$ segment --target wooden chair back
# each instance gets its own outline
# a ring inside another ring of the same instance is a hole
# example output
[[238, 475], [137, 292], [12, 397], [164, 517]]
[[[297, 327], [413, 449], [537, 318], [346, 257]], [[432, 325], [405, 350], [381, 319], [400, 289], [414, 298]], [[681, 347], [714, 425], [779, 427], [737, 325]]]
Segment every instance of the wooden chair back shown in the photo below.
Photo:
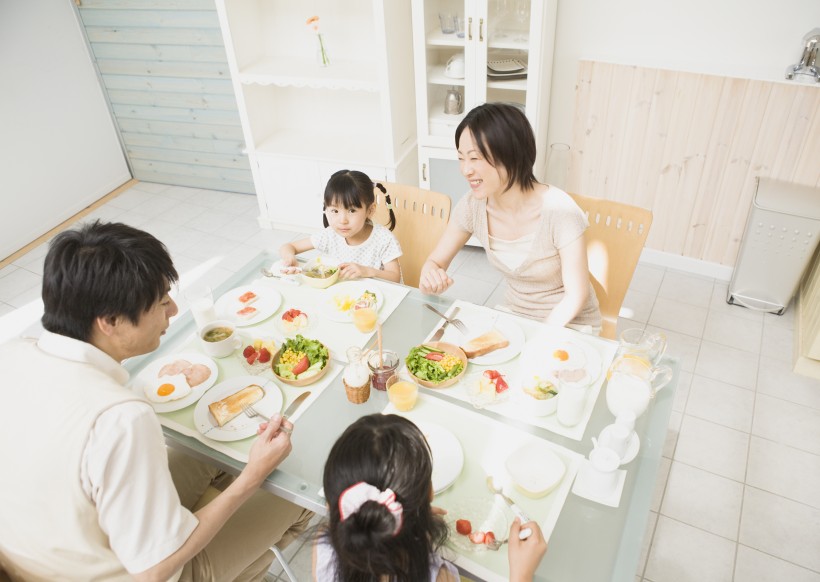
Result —
[[570, 194], [575, 201], [588, 217], [590, 227], [585, 233], [590, 277], [598, 299], [602, 316], [602, 327], [601, 336], [615, 340], [618, 315], [645, 243], [653, 217], [650, 210], [614, 201], [575, 194]]
[[[451, 199], [445, 194], [431, 191], [412, 186], [382, 182], [391, 199], [393, 210], [396, 217], [396, 226], [393, 232], [401, 246], [403, 254], [399, 259], [404, 284], [418, 288], [421, 268], [443, 234], [449, 219], [451, 208]], [[384, 225], [389, 224], [389, 214], [385, 201], [385, 195], [375, 187], [377, 209], [373, 220]]]

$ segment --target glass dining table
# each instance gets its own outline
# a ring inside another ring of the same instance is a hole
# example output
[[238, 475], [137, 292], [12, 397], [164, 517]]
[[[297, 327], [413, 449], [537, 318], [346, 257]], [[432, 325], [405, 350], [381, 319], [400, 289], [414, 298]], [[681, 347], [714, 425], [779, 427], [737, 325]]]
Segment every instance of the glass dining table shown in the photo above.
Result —
[[[622, 496], [617, 507], [609, 507], [572, 494], [567, 495], [549, 538], [549, 548], [536, 574], [537, 581], [633, 581], [636, 573], [680, 370], [679, 361], [666, 356], [664, 363], [673, 369], [672, 381], [652, 399], [647, 412], [638, 418], [635, 428], [640, 438], [640, 449], [635, 459], [623, 468], [627, 469]], [[383, 412], [388, 405], [387, 393], [373, 389], [367, 403], [355, 405], [347, 401], [341, 373], [337, 375], [294, 424], [293, 448], [288, 458], [263, 482], [264, 489], [320, 514], [326, 514], [326, 502], [321, 491], [324, 462], [335, 440], [353, 421], [364, 415]], [[453, 302], [451, 298], [425, 295], [411, 287], [382, 324], [382, 341], [384, 346], [402, 355], [423, 341], [441, 320], [423, 305], [428, 303], [445, 313]], [[591, 438], [614, 420], [606, 405], [605, 383], [598, 396], [581, 440], [572, 439], [520, 420], [500, 415], [487, 408], [476, 411], [470, 403], [448, 396], [446, 392], [422, 388], [422, 395], [451, 407], [477, 414], [512, 431], [528, 433], [586, 457], [592, 448]], [[200, 440], [163, 425], [167, 445], [233, 473], [241, 472], [244, 463], [209, 446]], [[173, 354], [190, 342], [195, 326], [191, 314], [187, 311], [172, 323], [157, 351], [128, 361], [126, 367], [133, 377], [156, 358]], [[215, 296], [259, 277], [260, 268], [269, 266], [276, 258], [267, 253], [260, 253], [213, 291]], [[466, 458], [481, 452], [470, 450], [469, 443], [464, 443]]]

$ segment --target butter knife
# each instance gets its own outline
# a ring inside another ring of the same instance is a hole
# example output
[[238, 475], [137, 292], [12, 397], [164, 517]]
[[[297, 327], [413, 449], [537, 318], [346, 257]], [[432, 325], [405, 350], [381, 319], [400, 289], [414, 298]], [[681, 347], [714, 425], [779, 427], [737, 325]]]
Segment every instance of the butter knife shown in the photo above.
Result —
[[[446, 327], [451, 323], [447, 320], [445, 320], [444, 324], [436, 331], [430, 339], [430, 341], [439, 341], [443, 337]], [[457, 305], [450, 316], [451, 319], [456, 316], [460, 308]]]
[[310, 396], [311, 392], [307, 391], [295, 398], [293, 402], [288, 406], [282, 415], [283, 419], [287, 419], [291, 417], [303, 402]]

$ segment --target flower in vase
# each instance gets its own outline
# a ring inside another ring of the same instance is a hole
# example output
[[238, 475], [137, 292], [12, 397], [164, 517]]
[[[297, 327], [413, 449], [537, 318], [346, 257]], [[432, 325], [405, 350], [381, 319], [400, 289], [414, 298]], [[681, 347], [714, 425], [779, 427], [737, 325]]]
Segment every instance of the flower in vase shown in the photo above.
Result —
[[319, 30], [319, 16], [315, 15], [308, 18], [306, 22], [308, 29], [316, 34], [319, 44], [318, 60], [322, 66], [326, 66], [330, 63], [321, 32]]

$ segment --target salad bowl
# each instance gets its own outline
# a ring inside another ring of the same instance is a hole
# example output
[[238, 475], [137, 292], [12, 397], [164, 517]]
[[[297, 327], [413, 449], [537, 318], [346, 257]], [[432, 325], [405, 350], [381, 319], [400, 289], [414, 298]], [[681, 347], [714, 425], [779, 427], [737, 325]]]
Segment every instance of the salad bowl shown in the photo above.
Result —
[[[467, 356], [461, 348], [453, 344], [445, 342], [427, 342], [411, 349], [405, 361], [409, 373], [420, 385], [429, 388], [444, 388], [456, 384], [466, 372], [468, 363]], [[453, 370], [445, 371], [438, 362], [447, 354], [460, 360], [461, 366], [458, 371]]]
[[[330, 351], [326, 346], [317, 340], [311, 340], [298, 335], [295, 337], [284, 341], [271, 359], [271, 367], [276, 379], [285, 384], [298, 387], [309, 385], [321, 379], [327, 372], [330, 367]], [[279, 373], [279, 367], [283, 354], [289, 349], [304, 353], [308, 359], [308, 365], [306, 369], [292, 377], [286, 377]], [[311, 368], [315, 369], [315, 373], [305, 374], [311, 372]]]

